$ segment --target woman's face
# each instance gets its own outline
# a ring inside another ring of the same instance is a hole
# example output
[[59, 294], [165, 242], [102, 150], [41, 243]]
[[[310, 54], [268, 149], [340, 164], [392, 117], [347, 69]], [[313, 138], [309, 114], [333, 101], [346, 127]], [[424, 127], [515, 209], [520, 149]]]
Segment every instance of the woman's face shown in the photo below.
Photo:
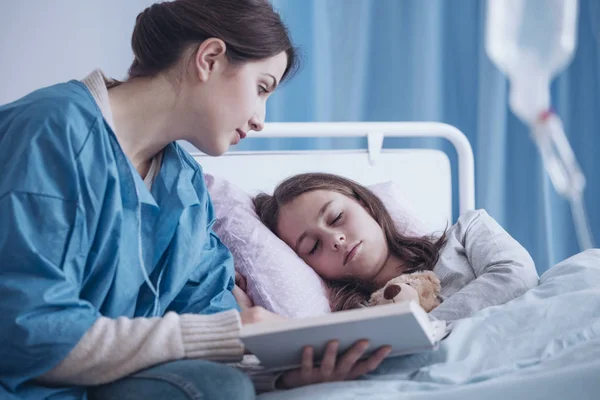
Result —
[[315, 190], [303, 194], [281, 208], [278, 223], [278, 235], [308, 264], [322, 277], [330, 279], [340, 279], [350, 277], [372, 282], [385, 265], [389, 251], [383, 230], [363, 206], [357, 201], [337, 192], [326, 190]]
[[213, 156], [221, 155], [227, 151], [230, 145], [235, 145], [252, 130], [259, 131], [263, 129], [266, 111], [266, 102], [270, 95], [277, 87], [287, 66], [287, 54], [283, 52], [273, 57], [262, 60], [244, 63], [240, 65], [233, 65], [221, 59], [220, 70], [217, 66], [202, 87], [202, 91], [192, 100], [193, 106], [192, 111], [196, 116], [193, 121], [192, 133], [187, 140], [193, 144], [202, 151]]

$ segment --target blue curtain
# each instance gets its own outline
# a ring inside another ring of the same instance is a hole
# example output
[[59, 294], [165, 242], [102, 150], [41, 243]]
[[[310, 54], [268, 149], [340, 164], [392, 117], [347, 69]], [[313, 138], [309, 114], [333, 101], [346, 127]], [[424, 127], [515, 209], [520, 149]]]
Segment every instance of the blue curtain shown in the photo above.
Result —
[[[507, 104], [508, 80], [491, 64], [484, 51], [484, 27], [485, 1], [476, 0], [273, 0], [273, 5], [282, 15], [303, 55], [303, 66], [299, 74], [272, 96], [267, 112], [267, 121], [442, 121], [456, 126], [468, 136], [475, 154], [477, 208], [484, 208], [532, 253], [540, 273], [579, 250], [568, 203], [556, 194], [542, 167], [540, 157], [527, 129], [510, 111]], [[553, 105], [564, 122], [566, 131], [587, 179], [585, 199], [596, 243], [600, 243], [600, 180], [594, 176], [600, 169], [600, 158], [596, 157], [600, 143], [600, 2], [596, 0], [580, 0], [578, 50], [569, 68], [552, 83]], [[304, 146], [297, 141], [287, 146]], [[331, 143], [324, 142], [316, 145], [325, 147]]]

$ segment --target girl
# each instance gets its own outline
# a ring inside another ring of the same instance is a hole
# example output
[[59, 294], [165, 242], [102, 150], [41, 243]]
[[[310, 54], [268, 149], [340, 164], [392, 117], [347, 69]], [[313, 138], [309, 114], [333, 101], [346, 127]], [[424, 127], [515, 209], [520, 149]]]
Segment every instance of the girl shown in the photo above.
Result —
[[521, 295], [539, 282], [534, 263], [527, 251], [505, 231], [483, 210], [467, 212], [459, 218], [457, 223], [438, 238], [428, 237], [417, 238], [401, 236], [381, 201], [365, 187], [339, 176], [320, 173], [310, 173], [294, 176], [284, 181], [276, 188], [273, 195], [260, 194], [253, 201], [259, 217], [270, 229], [295, 250], [297, 254], [333, 287], [332, 306], [333, 311], [359, 307], [367, 301], [371, 293], [391, 279], [401, 274], [422, 270], [433, 270], [441, 280], [443, 303], [430, 313], [437, 318], [448, 320], [464, 318], [483, 308], [504, 303]]
[[[0, 398], [85, 398], [88, 386], [90, 398], [253, 399], [255, 390], [245, 374], [215, 361], [237, 361], [245, 354], [240, 338], [241, 325], [277, 317], [259, 308], [239, 308], [236, 300], [232, 256], [211, 230], [214, 214], [200, 167], [175, 141], [185, 139], [207, 154], [219, 156], [253, 130], [263, 129], [266, 102], [272, 92], [296, 69], [297, 56], [284, 25], [267, 0], [179, 0], [151, 5], [138, 16], [131, 40], [135, 59], [125, 82], [110, 80], [97, 70], [82, 81], [72, 81], [41, 89], [0, 108], [0, 211]], [[342, 360], [351, 367], [355, 377], [367, 371], [356, 361], [365, 350], [355, 345]], [[370, 358], [370, 368], [378, 365], [382, 358]], [[309, 381], [294, 379], [294, 387]], [[307, 372], [318, 375], [309, 364]]]

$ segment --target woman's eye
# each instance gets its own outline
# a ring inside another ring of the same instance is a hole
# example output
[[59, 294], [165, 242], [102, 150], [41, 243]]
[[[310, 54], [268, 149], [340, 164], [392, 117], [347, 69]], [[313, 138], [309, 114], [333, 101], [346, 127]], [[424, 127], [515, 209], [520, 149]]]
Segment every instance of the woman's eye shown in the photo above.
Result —
[[332, 225], [336, 223], [341, 220], [343, 213], [344, 212], [340, 212], [337, 216], [331, 223], [331, 225]]
[[314, 245], [312, 249], [310, 250], [309, 254], [311, 255], [315, 253], [318, 247], [319, 243], [319, 241], [317, 240]]
[[264, 86], [259, 86], [259, 94], [263, 94], [268, 93], [268, 91], [266, 87]]

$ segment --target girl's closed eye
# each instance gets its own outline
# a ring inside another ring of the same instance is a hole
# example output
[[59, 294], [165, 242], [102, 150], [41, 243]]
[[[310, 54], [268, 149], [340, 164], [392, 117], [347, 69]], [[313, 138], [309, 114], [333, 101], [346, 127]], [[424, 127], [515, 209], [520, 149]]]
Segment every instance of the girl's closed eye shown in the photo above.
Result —
[[310, 255], [313, 255], [315, 253], [318, 248], [318, 246], [320, 242], [321, 241], [317, 240], [312, 248], [309, 252]]
[[333, 225], [339, 222], [340, 221], [341, 221], [343, 214], [343, 212], [340, 212], [333, 220], [331, 223], [331, 225]]

